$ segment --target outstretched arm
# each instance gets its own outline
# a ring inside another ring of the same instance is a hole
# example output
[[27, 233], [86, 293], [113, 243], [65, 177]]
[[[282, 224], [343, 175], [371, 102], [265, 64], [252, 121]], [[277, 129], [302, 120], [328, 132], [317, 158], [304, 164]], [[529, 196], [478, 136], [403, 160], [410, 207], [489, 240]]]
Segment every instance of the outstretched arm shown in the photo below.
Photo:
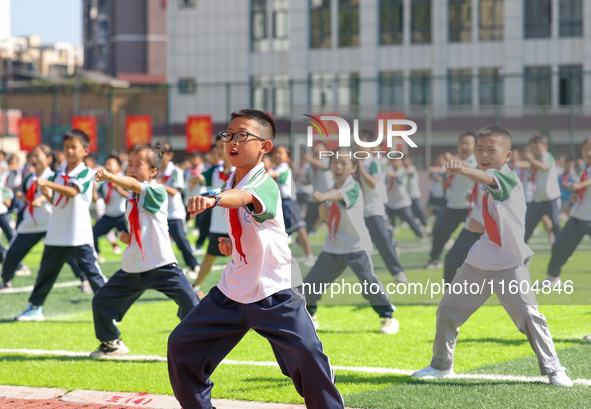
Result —
[[[263, 208], [259, 200], [249, 192], [237, 189], [230, 189], [220, 193], [220, 199], [218, 206], [229, 209], [242, 207], [252, 203], [255, 207], [255, 211], [258, 213], [262, 212]], [[215, 206], [215, 197], [205, 196], [196, 196], [189, 199], [187, 210], [191, 215], [193, 217], [207, 209]]]
[[449, 175], [455, 174], [459, 174], [467, 177], [477, 183], [495, 187], [497, 186], [495, 179], [488, 173], [478, 169], [463, 165], [462, 161], [451, 160], [446, 163], [446, 173]]
[[107, 181], [112, 183], [128, 191], [134, 192], [141, 195], [142, 185], [138, 180], [131, 177], [113, 174], [109, 172], [105, 169], [100, 169], [95, 175], [95, 180], [98, 182], [103, 181]]

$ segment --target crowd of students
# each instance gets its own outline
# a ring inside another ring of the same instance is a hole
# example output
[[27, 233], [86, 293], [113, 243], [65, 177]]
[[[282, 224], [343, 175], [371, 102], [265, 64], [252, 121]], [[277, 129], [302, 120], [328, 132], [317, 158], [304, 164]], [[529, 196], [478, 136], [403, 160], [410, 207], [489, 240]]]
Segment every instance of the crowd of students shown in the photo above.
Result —
[[[115, 324], [146, 289], [160, 290], [179, 305], [178, 316], [182, 321], [169, 339], [169, 369], [174, 391], [180, 402], [194, 403], [196, 393], [207, 401], [212, 384], [205, 368], [217, 364], [250, 327], [270, 339], [280, 365], [308, 402], [327, 400], [339, 408], [343, 401], [331, 385], [331, 370], [313, 329], [320, 325], [317, 313], [322, 292], [299, 293], [297, 283], [313, 287], [332, 282], [349, 266], [361, 282], [381, 289], [363, 294], [381, 319], [381, 334], [395, 334], [400, 329], [393, 306], [374, 272], [371, 254], [374, 245], [396, 282], [408, 283], [394, 235], [398, 220], [408, 225], [421, 242], [432, 233], [431, 253], [426, 268], [442, 268], [446, 283], [492, 277], [496, 291], [500, 279], [529, 280], [528, 264], [533, 252], [526, 244], [540, 221], [544, 221], [553, 247], [546, 282], [559, 286], [561, 269], [585, 235], [591, 233], [591, 180], [591, 138], [582, 144], [582, 160], [568, 160], [559, 165], [548, 149], [548, 139], [535, 134], [521, 152], [513, 148], [510, 134], [498, 126], [460, 134], [456, 153], [442, 154], [429, 169], [431, 185], [427, 211], [423, 211], [418, 172], [411, 159], [397, 160], [379, 159], [367, 151], [367, 160], [357, 160], [350, 149], [338, 148], [329, 159], [317, 156], [327, 146], [320, 141], [294, 170], [288, 146], [273, 146], [274, 126], [272, 119], [256, 110], [234, 112], [228, 131], [218, 136], [208, 155], [192, 154], [178, 166], [169, 143], [134, 147], [128, 152], [109, 156], [101, 167], [88, 156], [88, 135], [75, 129], [65, 134], [62, 154], [40, 144], [29, 154], [22, 170], [14, 156], [1, 163], [2, 199], [0, 206], [0, 225], [10, 243], [2, 252], [2, 292], [12, 292], [14, 275], [31, 273], [21, 262], [34, 245], [44, 238], [45, 247], [37, 279], [26, 309], [14, 319], [21, 321], [44, 320], [42, 307], [65, 262], [81, 280], [82, 290], [96, 293], [92, 302], [96, 335], [101, 345], [90, 356], [102, 358], [128, 353]], [[444, 377], [453, 374], [453, 353], [459, 328], [488, 297], [445, 294], [438, 310], [432, 363], [412, 376], [419, 378]], [[529, 340], [550, 383], [561, 387], [573, 385], [559, 362], [545, 319], [538, 311], [533, 293], [499, 297], [503, 306]], [[99, 238], [106, 235], [116, 253], [120, 252], [114, 231], [126, 245], [120, 270], [107, 280], [101, 271]], [[297, 234], [310, 273], [299, 279], [287, 244], [289, 234]], [[206, 296], [200, 288], [218, 257], [231, 257], [217, 286]], [[314, 256], [307, 233], [316, 233], [324, 222], [329, 228], [319, 257]], [[304, 352], [302, 366], [310, 366], [313, 376], [294, 375], [303, 368], [290, 366], [289, 357]], [[194, 221], [200, 234], [194, 246], [188, 241], [186, 225]], [[298, 186], [311, 185], [313, 194], [292, 196], [292, 178]], [[171, 237], [181, 252], [187, 270], [181, 271], [171, 247]], [[326, 393], [320, 400], [300, 389], [315, 384]], [[196, 255], [208, 238], [209, 244], [201, 265]], [[187, 355], [205, 345], [213, 355]], [[359, 137], [367, 142], [376, 136], [364, 129]], [[462, 222], [465, 226], [454, 242], [450, 237]], [[276, 337], [290, 332], [289, 340], [277, 344]], [[284, 306], [285, 300], [296, 297], [300, 302]], [[232, 322], [237, 330], [229, 334], [227, 323]], [[239, 304], [251, 306], [246, 311], [236, 309]], [[291, 318], [285, 321], [277, 319], [282, 313]], [[436, 218], [432, 230], [428, 218]], [[443, 249], [450, 247], [442, 263]], [[269, 316], [269, 306], [278, 308]], [[563, 229], [560, 220], [569, 218]], [[17, 222], [15, 233], [10, 220]]]

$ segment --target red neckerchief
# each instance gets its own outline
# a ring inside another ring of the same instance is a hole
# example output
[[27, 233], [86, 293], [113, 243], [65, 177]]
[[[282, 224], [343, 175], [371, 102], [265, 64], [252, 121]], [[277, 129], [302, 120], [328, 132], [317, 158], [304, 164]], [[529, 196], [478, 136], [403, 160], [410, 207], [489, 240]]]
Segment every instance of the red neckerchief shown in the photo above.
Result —
[[229, 216], [231, 228], [231, 233], [234, 238], [234, 242], [237, 251], [241, 257], [245, 264], [248, 264], [244, 253], [242, 247], [241, 242], [242, 228], [241, 223], [239, 217], [238, 208], [229, 209]]
[[31, 216], [36, 225], [36, 221], [34, 217], [34, 209], [32, 203], [32, 202], [35, 198], [35, 196], [37, 188], [36, 182], [37, 181], [33, 180], [30, 187], [26, 190], [26, 207], [28, 207], [29, 212]]
[[[579, 201], [581, 201], [583, 200], [583, 196], [587, 188], [580, 188], [577, 193]], [[585, 168], [581, 175], [580, 182], [578, 183], [582, 183], [587, 180], [587, 168]]]
[[130, 228], [130, 244], [134, 236], [137, 243], [141, 251], [142, 256], [145, 261], [145, 258], [141, 238], [141, 231], [139, 221], [139, 212], [138, 207], [137, 200], [132, 197], [128, 200], [132, 203], [132, 208], [128, 217]]
[[[65, 174], [62, 176], [64, 180], [64, 186], [67, 186], [69, 182], [70, 178], [70, 177]], [[55, 207], [57, 207], [61, 201], [64, 196], [60, 194], [60, 195], [55, 205]], [[69, 199], [69, 197], [66, 197], [65, 203], [63, 207], [67, 206]]]
[[221, 170], [220, 170], [218, 175], [220, 179], [226, 182], [227, 182], [229, 178], [228, 175], [227, 175]]
[[336, 240], [336, 234], [338, 231], [341, 216], [340, 211], [336, 202], [333, 202], [330, 208], [328, 219], [329, 235], [330, 240]]
[[476, 183], [475, 182], [470, 196], [470, 203], [469, 207], [468, 216], [469, 217], [474, 206], [475, 207], [476, 206], [476, 202], [478, 197], [478, 184]]
[[114, 186], [113, 183], [109, 182], [106, 182], [108, 187], [108, 191], [105, 199], [105, 203], [108, 204], [110, 202]]
[[451, 174], [453, 175], [449, 175], [449, 176], [445, 182], [444, 185], [444, 190], [447, 190], [450, 186], [452, 181], [455, 176], [455, 174]]
[[483, 214], [485, 229], [488, 234], [490, 240], [499, 246], [501, 246], [501, 239], [497, 224], [493, 217], [490, 214], [488, 210], [488, 202], [489, 192], [487, 191], [483, 198]]
[[168, 180], [172, 177], [172, 172], [171, 174], [167, 176], [163, 175], [163, 184], [166, 184]]
[[534, 167], [531, 174], [530, 179], [531, 182], [535, 182], [536, 174], [538, 169], [535, 167]]

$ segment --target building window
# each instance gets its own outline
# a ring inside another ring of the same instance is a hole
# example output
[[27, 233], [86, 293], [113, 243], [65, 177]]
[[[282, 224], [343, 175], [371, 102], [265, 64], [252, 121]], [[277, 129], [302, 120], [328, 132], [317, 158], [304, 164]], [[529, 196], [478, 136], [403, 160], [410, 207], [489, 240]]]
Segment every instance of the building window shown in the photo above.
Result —
[[338, 105], [359, 105], [359, 75], [356, 73], [341, 73], [337, 75], [336, 85], [337, 89], [337, 101], [336, 101]]
[[560, 37], [581, 37], [583, 33], [583, 0], [560, 0], [559, 7], [560, 20], [559, 23], [559, 33]]
[[480, 25], [479, 30], [479, 37], [480, 41], [485, 41], [502, 40], [504, 32], [504, 0], [480, 0], [479, 17], [479, 21]]
[[334, 94], [333, 90], [334, 82], [334, 75], [331, 73], [312, 73], [309, 77], [309, 94], [310, 104], [314, 106], [319, 106], [334, 105]]
[[253, 108], [260, 110], [265, 112], [269, 110], [269, 75], [258, 75], [251, 77], [251, 103]]
[[431, 43], [431, 0], [412, 0], [411, 11], [411, 39], [412, 43]]
[[472, 105], [472, 74], [470, 69], [457, 69], [448, 71], [448, 105], [456, 106], [467, 105]]
[[273, 77], [273, 87], [272, 91], [273, 103], [273, 114], [277, 117], [288, 117], [290, 112], [290, 90], [289, 79], [286, 74], [278, 74]]
[[380, 26], [379, 39], [381, 45], [396, 44], [401, 44], [403, 41], [403, 0], [381, 0], [379, 14]]
[[471, 0], [449, 0], [449, 42], [471, 42], [472, 20], [472, 11]]
[[582, 105], [583, 75], [583, 71], [582, 66], [560, 66], [559, 71], [559, 105]]
[[479, 82], [479, 104], [483, 106], [490, 105], [499, 105], [503, 104], [504, 94], [502, 79], [499, 74], [499, 68], [483, 68], [479, 70], [478, 78]]
[[380, 72], [378, 79], [379, 105], [404, 105], [404, 80], [402, 72], [389, 71], [387, 72]]
[[551, 27], [552, 15], [551, 11], [552, 7], [552, 0], [524, 0], [524, 8], [525, 6], [524, 14], [525, 18], [524, 31], [525, 38], [549, 38], [551, 35]]
[[412, 71], [410, 79], [410, 101], [411, 105], [427, 105], [431, 104], [431, 74], [427, 71]]
[[267, 34], [267, 8], [266, 6], [267, 0], [251, 0], [251, 29], [250, 33], [251, 39], [251, 50], [255, 52], [269, 52], [269, 42]]
[[359, 0], [339, 0], [339, 9], [338, 13], [339, 19], [339, 47], [355, 47], [359, 46]]
[[195, 78], [179, 78], [178, 81], [178, 90], [179, 94], [195, 94], [196, 90], [196, 82]]
[[196, 5], [196, 0], [179, 0], [179, 4], [178, 2], [180, 8], [194, 8]]
[[525, 105], [550, 105], [552, 102], [551, 83], [552, 78], [551, 67], [526, 67], [525, 70], [524, 83], [525, 87], [524, 94], [524, 101]]
[[310, 0], [310, 48], [331, 48], [331, 19], [330, 0]]
[[289, 0], [273, 0], [273, 51], [279, 52], [288, 50], [289, 43], [288, 40], [288, 16]]

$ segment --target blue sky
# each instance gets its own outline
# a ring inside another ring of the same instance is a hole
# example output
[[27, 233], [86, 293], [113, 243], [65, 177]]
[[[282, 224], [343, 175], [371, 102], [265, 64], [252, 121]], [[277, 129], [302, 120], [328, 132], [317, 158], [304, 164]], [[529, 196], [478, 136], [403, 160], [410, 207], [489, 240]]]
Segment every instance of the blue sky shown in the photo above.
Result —
[[11, 36], [18, 36], [41, 35], [43, 43], [52, 43], [60, 41], [78, 44], [82, 44], [82, 0], [11, 0]]

